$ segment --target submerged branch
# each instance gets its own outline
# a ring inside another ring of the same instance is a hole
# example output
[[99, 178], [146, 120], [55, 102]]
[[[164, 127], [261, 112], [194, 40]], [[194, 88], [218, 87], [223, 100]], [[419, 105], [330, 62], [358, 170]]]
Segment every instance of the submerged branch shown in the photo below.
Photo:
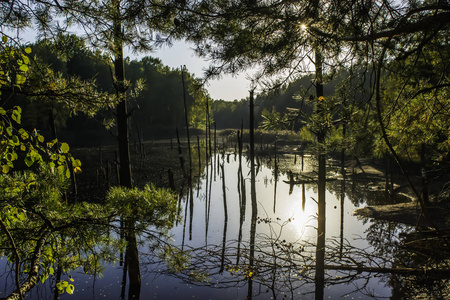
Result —
[[0, 226], [7, 236], [9, 241], [10, 241], [12, 247], [15, 255], [15, 281], [17, 289], [19, 293], [19, 299], [23, 299], [23, 295], [20, 289], [20, 283], [19, 279], [20, 269], [20, 257], [16, 246], [13, 238], [5, 223], [0, 218]]
[[40, 261], [43, 249], [46, 242], [48, 238], [51, 234], [51, 230], [45, 227], [41, 231], [40, 237], [37, 241], [36, 245], [34, 249], [33, 255], [31, 259], [30, 270], [26, 279], [16, 290], [4, 299], [12, 300], [21, 299], [23, 295], [29, 291], [36, 285], [39, 280]]

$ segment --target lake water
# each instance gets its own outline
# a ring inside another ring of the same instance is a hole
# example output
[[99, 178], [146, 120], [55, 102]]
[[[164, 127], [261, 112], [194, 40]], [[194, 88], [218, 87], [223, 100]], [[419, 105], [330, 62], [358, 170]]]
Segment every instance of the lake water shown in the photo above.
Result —
[[[239, 159], [233, 154], [217, 155], [195, 184], [192, 202], [188, 195], [180, 199], [181, 213], [185, 221], [172, 228], [173, 244], [189, 252], [191, 262], [182, 273], [172, 274], [164, 263], [160, 263], [143, 238], [140, 247], [140, 256], [142, 279], [140, 299], [316, 299], [315, 258], [317, 235], [317, 186], [314, 182], [291, 184], [288, 174], [278, 173], [263, 163], [259, 166], [255, 181], [256, 189], [257, 214], [252, 227], [252, 204], [250, 192], [250, 164], [243, 158], [241, 173], [239, 169]], [[411, 230], [406, 226], [358, 219], [353, 213], [356, 208], [383, 198], [383, 194], [370, 191], [366, 185], [348, 180], [345, 193], [341, 194], [342, 180], [327, 182], [326, 203], [326, 266], [351, 265], [390, 267], [398, 259], [395, 254], [401, 233]], [[366, 299], [372, 296], [383, 298], [392, 296], [397, 293], [392, 275], [352, 271], [334, 270], [330, 268], [325, 270], [324, 299]], [[127, 287], [123, 287], [123, 267], [118, 264], [106, 265], [101, 278], [85, 274], [80, 270], [70, 272], [74, 279], [75, 291], [73, 295], [61, 295], [61, 299], [116, 299], [127, 298]], [[27, 299], [45, 299], [52, 298], [49, 285], [53, 284], [50, 279], [46, 285], [38, 287], [27, 295]], [[0, 296], [4, 295], [14, 281], [3, 276]], [[305, 158], [304, 172], [311, 173], [313, 160]], [[302, 172], [298, 161], [293, 172]], [[200, 276], [205, 276], [206, 281], [194, 280]], [[5, 269], [5, 259], [1, 263], [1, 268]], [[223, 174], [218, 164], [223, 164]], [[244, 179], [245, 191], [242, 183], [240, 178]]]

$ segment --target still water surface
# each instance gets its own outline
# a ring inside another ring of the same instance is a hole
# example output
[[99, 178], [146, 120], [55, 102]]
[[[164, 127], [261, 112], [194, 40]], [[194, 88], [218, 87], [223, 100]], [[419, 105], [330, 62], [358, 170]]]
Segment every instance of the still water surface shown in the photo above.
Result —
[[[241, 172], [238, 157], [231, 155], [217, 155], [196, 182], [192, 202], [188, 195], [180, 199], [181, 213], [185, 221], [176, 225], [172, 230], [174, 244], [191, 253], [191, 266], [182, 274], [169, 274], [165, 265], [159, 263], [144, 241], [140, 246], [140, 254], [142, 281], [140, 299], [315, 299], [314, 275], [317, 214], [317, 185], [311, 182], [291, 184], [289, 176], [261, 164], [256, 176], [257, 219], [252, 233], [252, 208], [250, 190], [250, 164], [243, 158]], [[341, 180], [327, 182], [326, 203], [326, 264], [348, 263], [349, 249], [364, 249], [363, 253], [377, 252], [380, 245], [381, 235], [388, 231], [388, 241], [395, 241], [398, 233], [409, 228], [396, 226], [385, 230], [385, 225], [362, 220], [353, 215], [354, 210], [371, 199], [355, 198], [365, 194], [364, 187], [350, 181], [346, 182], [347, 192], [341, 195]], [[367, 299], [370, 295], [380, 297], [391, 297], [392, 291], [389, 282], [389, 275], [375, 276], [361, 276], [355, 272], [349, 274], [327, 269], [323, 299]], [[107, 265], [101, 277], [88, 276], [80, 270], [71, 273], [74, 279], [75, 291], [73, 295], [61, 295], [61, 299], [116, 299], [127, 298], [127, 288], [123, 289], [123, 268], [118, 264]], [[50, 290], [44, 286], [35, 289], [26, 297], [30, 299], [43, 299], [52, 298]], [[207, 282], [194, 281], [194, 274], [206, 272]], [[312, 160], [305, 159], [304, 172], [312, 172]], [[294, 172], [302, 173], [299, 164], [294, 167]], [[219, 164], [223, 164], [223, 174], [221, 169]], [[250, 247], [254, 239], [254, 247]]]

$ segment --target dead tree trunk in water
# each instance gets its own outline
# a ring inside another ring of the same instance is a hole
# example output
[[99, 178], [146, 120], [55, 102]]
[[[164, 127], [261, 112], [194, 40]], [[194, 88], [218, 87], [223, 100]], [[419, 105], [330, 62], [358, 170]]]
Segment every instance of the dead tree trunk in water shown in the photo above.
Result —
[[[255, 176], [256, 178], [255, 171], [254, 136], [254, 99], [253, 95], [254, 91], [252, 90], [250, 93], [250, 145], [251, 179], [251, 191], [252, 213], [251, 223], [250, 238], [249, 268], [253, 272], [254, 262], [255, 240], [256, 226], [257, 212], [256, 189]], [[247, 299], [252, 299], [253, 278], [249, 276], [248, 286], [248, 290]]]
[[253, 96], [254, 90], [250, 91], [250, 127], [250, 146], [251, 176], [251, 192], [252, 210], [252, 214], [257, 214], [256, 190], [255, 177], [256, 177], [255, 172], [255, 160], [254, 137], [254, 100]]
[[[342, 135], [341, 158], [341, 170], [340, 170], [342, 178], [340, 196], [340, 245], [339, 254], [341, 258], [343, 254], [344, 232], [344, 216], [345, 216], [344, 212], [345, 190], [346, 173], [345, 166], [345, 149], [346, 151], [345, 143], [347, 122], [345, 112], [343, 109], [344, 112], [342, 116]], [[346, 104], [346, 99], [344, 96], [342, 105], [345, 110]]]
[[224, 213], [224, 219], [226, 223], [228, 220], [228, 211], [227, 207], [226, 192], [225, 174], [224, 168], [224, 164], [221, 164], [222, 178], [222, 185], [223, 195]]
[[185, 87], [184, 71], [185, 67], [183, 67], [185, 66], [181, 67], [182, 82], [183, 92], [183, 96], [185, 115], [185, 123], [187, 136], [188, 146], [189, 166], [189, 171], [187, 181], [188, 179], [188, 187], [191, 188], [192, 174], [192, 160], [190, 142], [189, 124], [188, 119], [188, 112], [186, 96]]
[[178, 128], [176, 126], [176, 134], [177, 138], [178, 150], [180, 164], [183, 174], [183, 175], [185, 179], [187, 175], [185, 170], [185, 166], [184, 162], [185, 162], [184, 158], [182, 154], [181, 144], [179, 136]]

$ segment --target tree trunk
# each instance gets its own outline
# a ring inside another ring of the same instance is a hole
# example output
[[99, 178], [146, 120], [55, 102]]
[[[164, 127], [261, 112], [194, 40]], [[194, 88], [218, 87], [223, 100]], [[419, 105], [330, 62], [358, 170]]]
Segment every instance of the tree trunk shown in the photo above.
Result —
[[188, 180], [188, 184], [189, 188], [191, 188], [192, 178], [192, 158], [191, 153], [190, 136], [189, 129], [188, 110], [186, 97], [185, 84], [184, 72], [185, 66], [181, 67], [182, 82], [183, 94], [183, 98], [185, 114], [185, 123], [187, 136], [188, 146], [189, 166]]
[[[315, 276], [316, 282], [316, 299], [323, 299], [324, 287], [324, 269], [325, 247], [325, 237], [326, 213], [325, 208], [326, 204], [325, 200], [326, 178], [326, 158], [324, 140], [325, 142], [325, 130], [322, 124], [320, 125], [320, 129], [317, 135], [319, 145], [318, 162], [319, 167], [318, 174], [318, 224], [316, 256], [316, 272]], [[319, 101], [318, 106], [317, 113], [324, 114], [324, 110], [322, 102], [318, 99], [324, 95], [323, 91], [322, 76], [322, 58], [320, 50], [316, 47], [315, 52], [316, 83], [316, 101]]]
[[128, 115], [127, 108], [126, 89], [124, 84], [125, 78], [123, 50], [123, 43], [122, 34], [123, 36], [122, 25], [119, 17], [120, 15], [120, 0], [114, 0], [113, 4], [116, 8], [117, 15], [113, 22], [114, 32], [114, 52], [115, 58], [114, 63], [115, 87], [117, 96], [120, 99], [116, 109], [116, 113], [118, 133], [119, 161], [119, 167], [120, 185], [131, 188], [132, 186], [132, 178], [130, 158], [129, 140]]
[[125, 256], [126, 256], [126, 264], [128, 268], [129, 286], [129, 290], [128, 299], [139, 299], [140, 297], [141, 277], [140, 273], [140, 269], [139, 254], [137, 244], [135, 226], [135, 221], [126, 221], [126, 235], [125, 237], [127, 244]]

